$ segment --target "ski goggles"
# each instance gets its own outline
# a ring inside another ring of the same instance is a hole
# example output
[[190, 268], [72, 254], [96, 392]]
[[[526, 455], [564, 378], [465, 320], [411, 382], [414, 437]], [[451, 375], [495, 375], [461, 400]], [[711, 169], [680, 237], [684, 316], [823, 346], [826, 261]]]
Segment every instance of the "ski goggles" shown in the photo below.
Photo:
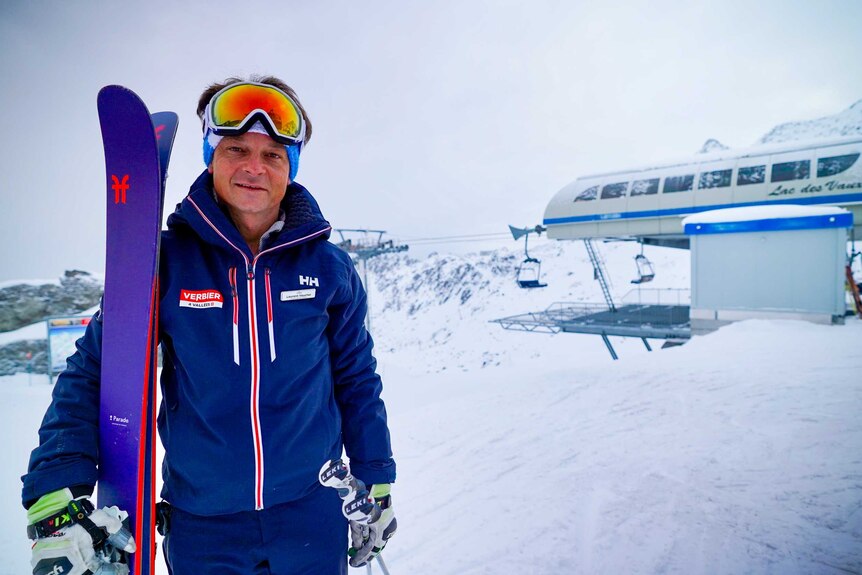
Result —
[[305, 122], [298, 105], [284, 91], [269, 85], [249, 82], [232, 84], [217, 92], [210, 100], [205, 112], [205, 127], [218, 136], [240, 135], [246, 132], [259, 120], [273, 140], [285, 145], [302, 145], [305, 135]]

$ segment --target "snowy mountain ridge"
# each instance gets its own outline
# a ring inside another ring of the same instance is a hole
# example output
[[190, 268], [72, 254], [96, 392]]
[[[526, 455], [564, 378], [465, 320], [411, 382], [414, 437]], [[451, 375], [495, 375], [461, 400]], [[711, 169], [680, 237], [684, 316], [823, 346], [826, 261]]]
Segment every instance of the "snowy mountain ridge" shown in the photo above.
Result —
[[713, 138], [709, 138], [703, 145], [698, 152], [700, 154], [704, 154], [716, 151], [727, 150], [731, 148], [723, 144], [719, 141]]
[[[530, 255], [541, 260], [542, 280], [548, 287], [536, 289], [520, 289], [516, 283], [517, 269], [525, 257], [514, 242], [508, 242], [513, 246], [464, 255], [433, 254], [422, 260], [414, 260], [406, 253], [383, 256], [369, 261], [369, 288], [372, 328], [377, 353], [388, 361], [398, 362], [409, 356], [412, 369], [429, 372], [451, 369], [467, 370], [515, 361], [519, 357], [542, 357], [564, 349], [577, 355], [580, 351], [606, 354], [599, 338], [590, 336], [533, 334], [506, 331], [490, 320], [513, 315], [544, 310], [555, 302], [574, 302], [603, 303], [604, 300], [583, 243], [543, 240], [531, 243]], [[689, 284], [688, 251], [665, 248], [646, 247], [644, 252], [656, 265], [656, 279], [639, 293], [646, 299], [657, 289], [684, 298]], [[614, 300], [619, 303], [635, 288], [630, 282], [635, 276], [634, 257], [641, 249], [633, 242], [595, 243], [605, 258]]]
[[[813, 140], [862, 135], [862, 100], [859, 100], [843, 111], [816, 119], [788, 122], [777, 125], [757, 140], [752, 146], [757, 146], [807, 140]], [[734, 150], [738, 147], [730, 147], [713, 138], [708, 138], [697, 154], [705, 154], [727, 150]]]
[[838, 113], [816, 119], [783, 123], [775, 127], [759, 139], [756, 144], [776, 143], [816, 138], [862, 135], [862, 100], [859, 100], [848, 108]]

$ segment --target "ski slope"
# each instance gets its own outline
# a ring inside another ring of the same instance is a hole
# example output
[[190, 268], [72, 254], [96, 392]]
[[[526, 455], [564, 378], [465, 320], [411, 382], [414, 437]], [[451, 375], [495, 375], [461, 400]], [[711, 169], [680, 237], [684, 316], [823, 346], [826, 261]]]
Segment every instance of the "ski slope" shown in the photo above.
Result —
[[[694, 339], [683, 347], [638, 354], [613, 363], [604, 353], [566, 355], [561, 347], [539, 357], [517, 355], [505, 365], [427, 373], [422, 362], [380, 354], [399, 478], [393, 490], [400, 530], [385, 552], [391, 575], [430, 574], [759, 574], [862, 573], [862, 403], [862, 322], [850, 318], [845, 326], [822, 326], [792, 321], [745, 321]], [[3, 438], [0, 490], [13, 505], [0, 528], [0, 574], [29, 573], [24, 511], [19, 507], [20, 480], [51, 390], [46, 380], [19, 375], [0, 379], [0, 432]], [[548, 337], [513, 332], [507, 346], [512, 351], [528, 339]], [[597, 338], [563, 335], [572, 350]]]
[[711, 573], [837, 573], [862, 571], [862, 422], [858, 416], [862, 401], [862, 324], [855, 320], [840, 328], [789, 322], [745, 321], [678, 347], [607, 365], [564, 361], [524, 362], [520, 367], [422, 380], [423, 394], [393, 386], [389, 391], [401, 484], [408, 484], [400, 498], [402, 536], [390, 553], [390, 563], [402, 573]]

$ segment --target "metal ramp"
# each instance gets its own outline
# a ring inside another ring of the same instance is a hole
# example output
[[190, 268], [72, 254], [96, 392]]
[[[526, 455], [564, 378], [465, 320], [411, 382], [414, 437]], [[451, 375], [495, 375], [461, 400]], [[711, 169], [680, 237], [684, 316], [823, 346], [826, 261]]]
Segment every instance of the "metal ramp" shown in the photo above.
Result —
[[[555, 302], [543, 311], [527, 313], [491, 320], [505, 329], [541, 333], [578, 333], [600, 335], [614, 360], [619, 358], [607, 336], [634, 337], [641, 338], [647, 349], [651, 351], [647, 338], [664, 340], [674, 343], [684, 342], [691, 337], [689, 314], [690, 305], [682, 303], [682, 290], [637, 290], [632, 298], [632, 292], [622, 299], [632, 302], [613, 307], [603, 304]], [[665, 292], [665, 302], [654, 300], [663, 298], [645, 297], [644, 291]], [[630, 301], [647, 299], [656, 302]]]

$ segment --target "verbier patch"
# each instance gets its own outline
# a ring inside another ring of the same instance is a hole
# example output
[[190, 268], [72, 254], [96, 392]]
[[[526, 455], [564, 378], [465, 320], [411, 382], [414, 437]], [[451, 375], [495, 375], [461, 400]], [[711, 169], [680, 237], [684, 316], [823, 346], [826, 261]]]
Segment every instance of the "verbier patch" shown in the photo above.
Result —
[[216, 290], [181, 290], [179, 305], [180, 307], [203, 308], [223, 307], [224, 299], [220, 292]]

